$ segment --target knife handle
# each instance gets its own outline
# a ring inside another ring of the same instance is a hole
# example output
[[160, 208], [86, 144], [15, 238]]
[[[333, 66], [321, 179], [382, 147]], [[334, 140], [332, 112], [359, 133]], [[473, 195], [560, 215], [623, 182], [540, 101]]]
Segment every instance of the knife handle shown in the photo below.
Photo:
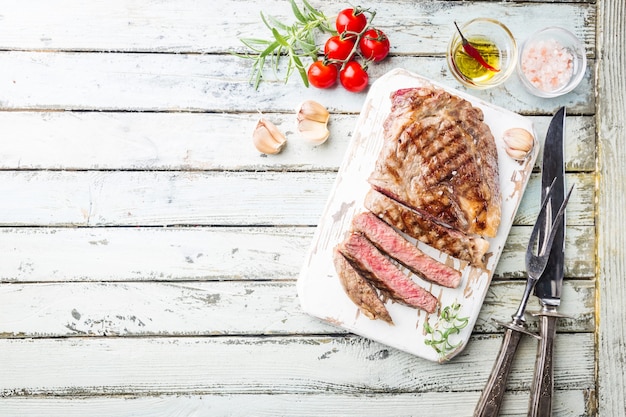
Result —
[[522, 328], [517, 329], [515, 325], [506, 324], [506, 328], [501, 347], [486, 385], [483, 391], [473, 414], [474, 417], [494, 417], [498, 416], [502, 401], [506, 390], [507, 380], [510, 372], [513, 359], [523, 333], [527, 332]]
[[557, 321], [560, 315], [543, 312], [536, 314], [539, 316], [540, 334], [541, 339], [538, 345], [533, 382], [531, 389], [528, 417], [544, 417], [552, 415], [552, 403], [554, 375], [553, 350], [556, 333]]

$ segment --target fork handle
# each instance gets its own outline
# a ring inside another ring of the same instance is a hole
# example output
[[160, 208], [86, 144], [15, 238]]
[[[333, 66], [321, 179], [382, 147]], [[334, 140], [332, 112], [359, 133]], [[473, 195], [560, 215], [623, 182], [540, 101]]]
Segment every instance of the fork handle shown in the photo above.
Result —
[[506, 324], [506, 327], [501, 347], [486, 385], [482, 393], [473, 415], [475, 417], [494, 417], [498, 416], [504, 394], [506, 390], [507, 381], [515, 353], [519, 344], [522, 334], [527, 332], [522, 328], [514, 325]]
[[542, 313], [537, 314], [540, 316], [540, 333], [541, 339], [538, 345], [533, 382], [531, 389], [530, 401], [528, 417], [543, 417], [552, 415], [552, 405], [554, 374], [553, 352], [554, 342], [556, 335], [557, 321], [560, 316], [558, 314]]

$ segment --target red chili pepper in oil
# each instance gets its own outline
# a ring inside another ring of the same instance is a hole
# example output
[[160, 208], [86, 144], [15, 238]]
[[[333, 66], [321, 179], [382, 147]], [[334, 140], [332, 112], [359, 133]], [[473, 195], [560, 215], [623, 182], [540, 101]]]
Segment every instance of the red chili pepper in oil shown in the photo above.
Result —
[[466, 53], [474, 59], [482, 66], [487, 69], [494, 72], [499, 72], [500, 70], [494, 67], [487, 63], [478, 50], [474, 47], [471, 44], [464, 36], [455, 21], [454, 23], [457, 29], [461, 38], [463, 48]]

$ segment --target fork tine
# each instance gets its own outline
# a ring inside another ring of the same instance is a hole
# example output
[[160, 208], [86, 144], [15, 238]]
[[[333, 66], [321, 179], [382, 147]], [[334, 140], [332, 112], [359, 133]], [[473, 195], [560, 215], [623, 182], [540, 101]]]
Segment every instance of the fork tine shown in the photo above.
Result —
[[[540, 210], [533, 228], [527, 249], [526, 256], [526, 260], [532, 253], [533, 247], [539, 233], [540, 229], [544, 223], [546, 223], [544, 218], [546, 215], [546, 208], [547, 204], [550, 199], [556, 179], [556, 176], [550, 185], [544, 198], [543, 198]], [[541, 248], [537, 251], [540, 252]]]
[[556, 236], [556, 232], [563, 221], [565, 209], [568, 203], [571, 194], [573, 190], [574, 186], [572, 185], [559, 209], [550, 229], [550, 234], [546, 243], [541, 249], [541, 256], [549, 254], [552, 245], [555, 237]]
[[574, 187], [572, 186], [560, 207], [555, 218], [550, 227], [550, 232], [548, 238], [538, 245], [537, 255], [534, 254], [533, 250], [542, 224], [546, 223], [543, 218], [546, 214], [546, 207], [553, 191], [553, 187], [556, 177], [552, 182], [546, 195], [543, 200], [541, 208], [536, 222], [533, 228], [526, 253], [526, 267], [529, 277], [533, 279], [538, 279], [545, 269], [548, 261], [549, 255], [556, 233], [564, 218], [564, 212]]

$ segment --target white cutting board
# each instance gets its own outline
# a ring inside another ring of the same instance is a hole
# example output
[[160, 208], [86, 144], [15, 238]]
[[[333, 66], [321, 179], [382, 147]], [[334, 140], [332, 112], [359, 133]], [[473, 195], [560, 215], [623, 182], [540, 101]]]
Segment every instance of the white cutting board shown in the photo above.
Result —
[[[383, 76], [372, 85], [366, 98], [336, 180], [330, 194], [299, 277], [297, 287], [301, 305], [304, 311], [354, 333], [433, 361], [444, 362], [459, 353], [467, 344], [510, 230], [512, 223], [538, 154], [538, 144], [536, 140], [532, 153], [524, 162], [515, 161], [506, 154], [502, 135], [508, 128], [519, 127], [534, 133], [532, 122], [527, 118], [402, 69], [395, 69]], [[372, 320], [363, 315], [345, 293], [338, 279], [332, 259], [334, 247], [343, 240], [349, 231], [353, 216], [364, 210], [363, 201], [370, 188], [367, 180], [374, 167], [383, 143], [383, 123], [391, 110], [390, 94], [398, 89], [422, 86], [433, 85], [465, 99], [481, 109], [495, 139], [498, 153], [500, 183], [502, 199], [502, 216], [497, 235], [489, 239], [490, 247], [486, 270], [469, 266], [419, 242], [420, 249], [442, 261], [463, 271], [462, 283], [455, 289], [445, 288], [425, 281], [406, 271], [417, 283], [433, 293], [439, 299], [441, 308], [456, 302], [461, 304], [459, 317], [469, 317], [469, 323], [460, 333], [450, 337], [450, 342], [460, 346], [442, 356], [424, 342], [430, 338], [425, 331], [423, 323], [427, 320], [433, 327], [439, 318], [439, 312], [429, 314], [423, 311], [390, 301], [385, 303], [395, 324], [390, 325], [381, 320]]]

